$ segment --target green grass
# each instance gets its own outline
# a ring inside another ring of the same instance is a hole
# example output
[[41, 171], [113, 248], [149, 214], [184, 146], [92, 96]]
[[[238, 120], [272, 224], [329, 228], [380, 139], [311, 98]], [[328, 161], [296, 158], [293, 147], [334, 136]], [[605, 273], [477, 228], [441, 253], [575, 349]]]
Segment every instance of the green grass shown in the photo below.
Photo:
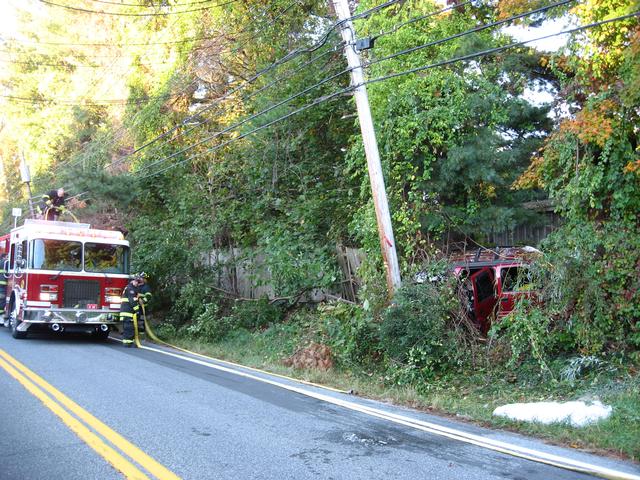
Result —
[[[620, 457], [636, 461], [640, 460], [640, 376], [637, 372], [605, 371], [579, 379], [575, 384], [543, 378], [534, 368], [521, 367], [516, 373], [498, 368], [484, 368], [438, 379], [417, 389], [411, 386], [395, 384], [381, 365], [365, 368], [358, 366], [347, 368], [338, 366], [327, 372], [312, 370], [295, 370], [282, 364], [284, 360], [314, 337], [307, 324], [277, 324], [258, 332], [235, 331], [221, 341], [207, 342], [176, 335], [164, 336], [169, 342], [190, 350], [248, 366], [344, 390], [352, 390], [358, 395], [441, 414], [483, 425], [532, 435], [553, 443]], [[609, 419], [587, 427], [575, 428], [568, 425], [546, 425], [513, 421], [491, 416], [495, 408], [506, 403], [551, 400], [562, 400], [597, 399], [613, 407], [613, 414]]]

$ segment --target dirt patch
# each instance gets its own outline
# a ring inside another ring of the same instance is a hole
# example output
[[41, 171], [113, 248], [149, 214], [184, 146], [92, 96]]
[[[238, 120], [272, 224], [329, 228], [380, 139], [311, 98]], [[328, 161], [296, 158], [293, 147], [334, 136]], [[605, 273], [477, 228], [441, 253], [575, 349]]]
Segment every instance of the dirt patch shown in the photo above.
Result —
[[326, 371], [332, 368], [334, 364], [331, 351], [327, 345], [312, 342], [307, 346], [297, 350], [292, 356], [284, 360], [283, 363], [286, 366], [298, 369], [314, 369]]

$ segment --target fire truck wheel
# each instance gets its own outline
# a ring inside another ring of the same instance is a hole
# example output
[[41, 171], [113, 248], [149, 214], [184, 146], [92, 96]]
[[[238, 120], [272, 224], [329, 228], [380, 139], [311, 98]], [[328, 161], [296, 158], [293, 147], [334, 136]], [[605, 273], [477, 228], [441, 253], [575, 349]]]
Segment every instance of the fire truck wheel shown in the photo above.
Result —
[[15, 304], [10, 315], [10, 323], [11, 331], [13, 338], [19, 339], [23, 339], [27, 337], [27, 331], [18, 331], [18, 326], [22, 323], [21, 316], [18, 312]]

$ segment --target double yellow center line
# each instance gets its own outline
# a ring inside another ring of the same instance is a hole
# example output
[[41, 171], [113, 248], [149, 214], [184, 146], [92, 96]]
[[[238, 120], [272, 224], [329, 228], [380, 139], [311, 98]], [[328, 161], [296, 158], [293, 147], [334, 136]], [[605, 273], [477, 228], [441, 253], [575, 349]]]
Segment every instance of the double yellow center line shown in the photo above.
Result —
[[178, 476], [159, 463], [133, 444], [99, 420], [3, 350], [0, 348], [0, 367], [20, 383], [26, 390], [37, 398], [50, 410], [61, 419], [63, 423], [88, 445], [128, 479], [137, 480], [149, 480], [149, 476], [142, 469], [158, 479], [167, 480], [180, 480]]

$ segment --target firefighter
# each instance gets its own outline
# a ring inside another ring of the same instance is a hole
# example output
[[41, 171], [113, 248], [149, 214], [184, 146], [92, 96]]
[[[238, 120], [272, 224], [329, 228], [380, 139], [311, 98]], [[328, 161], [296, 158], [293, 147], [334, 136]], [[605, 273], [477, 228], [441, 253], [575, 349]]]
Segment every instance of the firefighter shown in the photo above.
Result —
[[139, 289], [142, 284], [140, 279], [137, 275], [125, 288], [121, 296], [120, 318], [123, 322], [123, 343], [125, 347], [134, 347], [134, 326], [133, 322], [137, 320], [136, 315], [139, 310], [139, 305], [138, 301]]
[[138, 319], [138, 331], [145, 332], [145, 326], [146, 314], [148, 310], [148, 304], [150, 300], [152, 295], [151, 290], [148, 284], [148, 279], [149, 277], [147, 273], [143, 272], [136, 275], [141, 283], [138, 289], [138, 301], [141, 307], [141, 308], [137, 315]]
[[38, 207], [39, 213], [45, 216], [45, 220], [57, 220], [60, 215], [65, 211], [65, 202], [66, 196], [63, 187], [56, 190], [53, 190], [42, 196], [42, 205]]

